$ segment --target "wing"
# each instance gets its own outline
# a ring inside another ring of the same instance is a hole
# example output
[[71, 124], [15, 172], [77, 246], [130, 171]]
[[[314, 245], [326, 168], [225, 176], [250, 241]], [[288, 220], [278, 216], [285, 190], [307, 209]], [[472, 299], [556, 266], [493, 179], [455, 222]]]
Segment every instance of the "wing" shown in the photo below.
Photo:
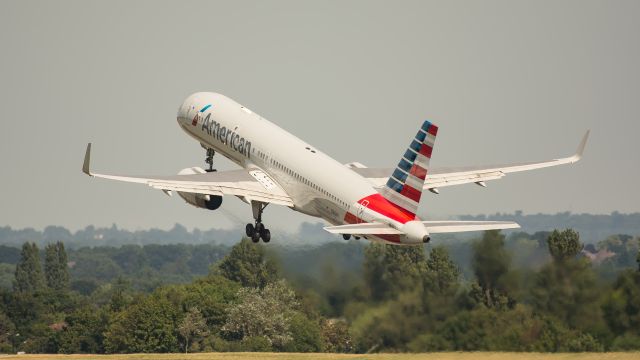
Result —
[[[452, 168], [433, 168], [427, 175], [423, 189], [437, 192], [437, 188], [441, 187], [471, 183], [475, 183], [485, 187], [485, 181], [500, 179], [509, 173], [525, 171], [567, 164], [571, 164], [580, 160], [584, 151], [589, 135], [590, 131], [587, 131], [581, 141], [575, 154], [569, 157], [561, 158], [548, 161], [521, 163], [502, 165], [476, 166]], [[370, 168], [364, 167], [359, 163], [347, 164], [352, 170], [366, 178], [375, 186], [383, 186], [394, 169], [390, 168]]]
[[94, 173], [90, 171], [90, 164], [91, 144], [89, 143], [86, 150], [83, 166], [83, 172], [89, 176], [127, 182], [145, 184], [153, 188], [168, 192], [172, 191], [212, 195], [216, 196], [231, 195], [237, 196], [248, 202], [257, 201], [287, 206], [294, 206], [291, 198], [265, 173], [258, 169], [249, 171], [243, 170], [224, 171], [199, 174], [164, 176], [134, 176], [112, 175]]

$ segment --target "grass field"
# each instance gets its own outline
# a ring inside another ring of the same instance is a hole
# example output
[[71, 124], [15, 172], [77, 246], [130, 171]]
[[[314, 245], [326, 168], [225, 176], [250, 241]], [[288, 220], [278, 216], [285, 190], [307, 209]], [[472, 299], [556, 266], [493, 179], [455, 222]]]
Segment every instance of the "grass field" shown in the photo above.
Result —
[[623, 360], [640, 359], [640, 352], [618, 353], [574, 353], [552, 354], [530, 353], [462, 352], [446, 353], [404, 354], [379, 354], [365, 355], [343, 354], [327, 354], [321, 353], [307, 354], [285, 353], [203, 353], [184, 355], [186, 354], [139, 354], [117, 355], [15, 355], [7, 356], [0, 355], [0, 359], [22, 359], [43, 360], [54, 359], [93, 360], [203, 360], [238, 360], [242, 359], [293, 360], [331, 359], [394, 360], [497, 360], [579, 360], [594, 360], [598, 359], [609, 360]]

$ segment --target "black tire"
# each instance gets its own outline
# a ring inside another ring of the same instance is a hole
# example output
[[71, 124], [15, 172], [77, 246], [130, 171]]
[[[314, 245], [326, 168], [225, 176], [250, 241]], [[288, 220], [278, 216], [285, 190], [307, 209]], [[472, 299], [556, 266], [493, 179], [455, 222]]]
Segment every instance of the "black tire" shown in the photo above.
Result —
[[257, 223], [255, 227], [255, 229], [256, 233], [261, 234], [264, 229], [265, 229], [264, 224], [260, 223]]
[[251, 237], [251, 239], [253, 242], [254, 243], [258, 243], [260, 239], [260, 234], [256, 231]]
[[264, 242], [267, 243], [269, 242], [271, 238], [270, 234], [270, 230], [268, 229], [263, 229], [261, 236]]
[[351, 236], [350, 234], [342, 234], [343, 239], [346, 240], [350, 240]]
[[246, 236], [248, 237], [252, 237], [255, 231], [255, 227], [250, 223], [249, 222], [246, 226], [245, 231], [246, 229]]

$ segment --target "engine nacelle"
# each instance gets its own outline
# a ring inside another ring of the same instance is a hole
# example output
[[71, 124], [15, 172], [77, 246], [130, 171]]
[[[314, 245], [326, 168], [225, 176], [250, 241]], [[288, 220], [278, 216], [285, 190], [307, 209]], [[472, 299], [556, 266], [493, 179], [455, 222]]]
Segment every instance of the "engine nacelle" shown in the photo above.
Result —
[[202, 194], [187, 193], [183, 192], [178, 192], [178, 195], [182, 198], [188, 203], [196, 207], [201, 208], [212, 210], [218, 209], [221, 205], [223, 200], [222, 196], [218, 196]]
[[[223, 197], [221, 196], [183, 192], [177, 192], [179, 196], [191, 205], [200, 208], [212, 210], [216, 210], [222, 205]], [[197, 167], [182, 169], [177, 175], [189, 175], [207, 173], [204, 169]]]

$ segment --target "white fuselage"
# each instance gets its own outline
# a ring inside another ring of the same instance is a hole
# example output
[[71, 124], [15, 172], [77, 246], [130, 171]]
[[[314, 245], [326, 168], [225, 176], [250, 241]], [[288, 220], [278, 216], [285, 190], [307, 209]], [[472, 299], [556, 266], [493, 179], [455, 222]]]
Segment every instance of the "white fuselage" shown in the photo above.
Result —
[[[295, 204], [291, 209], [313, 216], [322, 218], [334, 225], [357, 222], [385, 222], [396, 228], [402, 227], [402, 223], [366, 208], [369, 202], [361, 200], [379, 193], [369, 181], [321, 151], [258, 115], [229, 98], [216, 93], [202, 92], [189, 96], [179, 109], [177, 119], [182, 129], [199, 142], [206, 148], [212, 148], [245, 169], [260, 169], [269, 175], [291, 198]], [[406, 239], [394, 238], [391, 242], [407, 242]]]

